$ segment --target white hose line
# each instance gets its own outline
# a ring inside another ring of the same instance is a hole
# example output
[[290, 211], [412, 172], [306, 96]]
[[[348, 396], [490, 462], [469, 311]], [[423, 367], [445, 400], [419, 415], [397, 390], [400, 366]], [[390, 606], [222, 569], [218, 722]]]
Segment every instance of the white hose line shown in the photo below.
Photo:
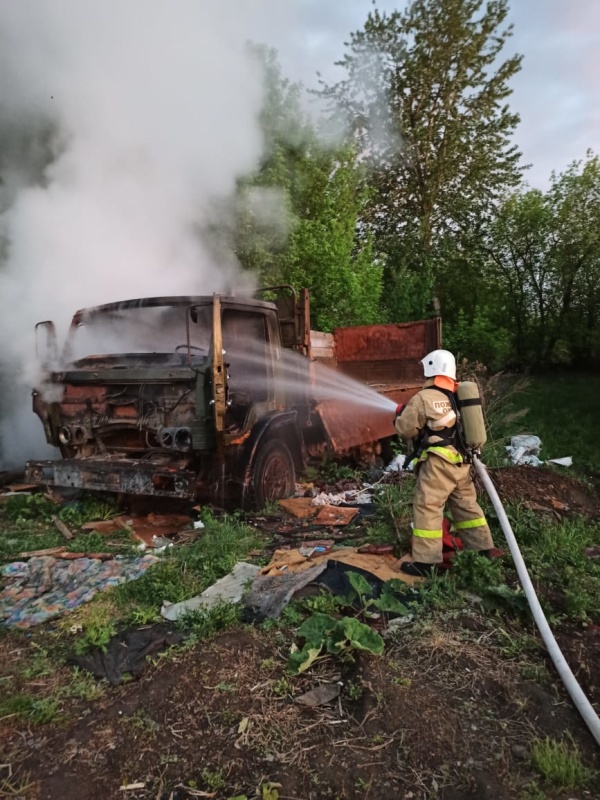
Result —
[[505, 511], [493, 483], [481, 461], [475, 456], [474, 465], [476, 470], [481, 479], [494, 507], [514, 561], [520, 581], [545, 646], [564, 685], [578, 710], [596, 741], [600, 746], [600, 719], [581, 688], [563, 655], [549, 626], [536, 594], [513, 531]]

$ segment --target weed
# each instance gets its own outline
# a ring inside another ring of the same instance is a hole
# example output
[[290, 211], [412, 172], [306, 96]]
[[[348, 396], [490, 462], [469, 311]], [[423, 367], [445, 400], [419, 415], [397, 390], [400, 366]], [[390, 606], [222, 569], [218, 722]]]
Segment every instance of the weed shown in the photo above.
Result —
[[27, 495], [21, 494], [17, 494], [13, 496], [10, 496], [2, 506], [2, 518], [17, 525], [21, 525], [32, 521], [46, 523], [51, 523], [53, 515], [57, 513], [57, 507], [54, 502], [39, 494]]
[[375, 523], [369, 531], [369, 540], [378, 543], [399, 544], [404, 551], [409, 548], [411, 533], [410, 523], [412, 518], [412, 502], [415, 485], [414, 476], [407, 474], [399, 484], [381, 486], [374, 499], [376, 510]]
[[410, 678], [402, 677], [396, 677], [393, 679], [393, 683], [398, 686], [405, 688], [410, 688], [412, 684], [412, 680]]
[[79, 528], [87, 522], [91, 521], [104, 520], [110, 519], [118, 514], [118, 508], [114, 503], [100, 499], [96, 495], [90, 494], [82, 494], [74, 500], [65, 505], [59, 512], [60, 519], [72, 527]]
[[364, 693], [364, 688], [361, 682], [349, 682], [346, 686], [345, 691], [347, 695], [350, 699], [355, 701], [360, 699]]
[[572, 789], [584, 786], [589, 783], [594, 776], [594, 772], [583, 764], [579, 751], [572, 739], [559, 741], [546, 736], [546, 739], [534, 741], [531, 750], [532, 764], [544, 779], [553, 786], [560, 789]]
[[131, 715], [124, 716], [120, 719], [122, 723], [133, 730], [154, 737], [158, 730], [159, 726], [144, 709], [138, 709]]
[[368, 781], [360, 777], [355, 781], [355, 788], [360, 791], [365, 793], [369, 791], [371, 785], [370, 781]]
[[32, 642], [30, 651], [28, 655], [28, 663], [20, 671], [21, 676], [26, 680], [37, 678], [50, 675], [55, 671], [56, 666], [50, 658], [47, 650], [35, 642]]
[[65, 688], [62, 694], [67, 697], [71, 697], [88, 701], [89, 702], [96, 700], [104, 693], [104, 685], [96, 680], [90, 673], [75, 666], [72, 670], [70, 682]]
[[270, 671], [276, 668], [277, 664], [276, 658], [271, 657], [262, 660], [259, 665], [261, 670], [266, 671]]
[[476, 551], [465, 550], [456, 554], [453, 560], [452, 577], [457, 587], [479, 593], [483, 592], [489, 587], [500, 585], [503, 581], [503, 572], [502, 565], [499, 559], [487, 559], [479, 555]]
[[116, 633], [116, 629], [115, 622], [111, 614], [110, 606], [98, 603], [90, 605], [83, 628], [83, 635], [76, 641], [74, 649], [77, 655], [82, 655], [94, 648], [100, 648], [104, 653], [111, 639]]
[[306, 597], [299, 601], [301, 607], [310, 613], [318, 612], [328, 614], [334, 614], [339, 611], [342, 606], [346, 605], [346, 601], [342, 598], [322, 589], [319, 594], [311, 597]]
[[221, 603], [214, 607], [205, 609], [201, 608], [188, 612], [176, 622], [178, 628], [189, 633], [187, 645], [192, 646], [198, 642], [206, 639], [218, 632], [236, 626], [239, 622], [240, 608], [232, 603]]
[[214, 771], [203, 769], [201, 773], [202, 780], [209, 790], [217, 791], [223, 788], [227, 784], [220, 770]]
[[280, 697], [284, 697], [289, 695], [293, 695], [295, 688], [294, 684], [290, 680], [285, 677], [282, 677], [274, 682], [272, 687], [274, 694]]
[[56, 721], [59, 717], [60, 701], [60, 697], [45, 697], [23, 694], [13, 694], [0, 702], [0, 718], [16, 715], [29, 719], [34, 723], [41, 724]]

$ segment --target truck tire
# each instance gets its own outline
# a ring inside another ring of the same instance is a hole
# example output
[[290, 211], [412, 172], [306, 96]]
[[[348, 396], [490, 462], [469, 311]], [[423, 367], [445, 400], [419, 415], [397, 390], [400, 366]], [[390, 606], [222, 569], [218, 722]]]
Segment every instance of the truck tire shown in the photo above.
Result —
[[267, 503], [293, 495], [295, 490], [295, 472], [294, 461], [286, 444], [278, 439], [269, 439], [260, 448], [251, 468], [251, 500], [254, 507], [260, 511]]

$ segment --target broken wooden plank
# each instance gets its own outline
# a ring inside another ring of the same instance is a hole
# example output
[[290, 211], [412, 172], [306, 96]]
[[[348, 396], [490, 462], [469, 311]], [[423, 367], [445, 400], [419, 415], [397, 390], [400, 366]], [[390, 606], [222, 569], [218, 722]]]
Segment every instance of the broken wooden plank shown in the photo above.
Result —
[[17, 556], [20, 558], [25, 558], [43, 556], [55, 556], [60, 553], [64, 552], [64, 545], [59, 547], [55, 547], [42, 549], [38, 550], [26, 551], [18, 553]]
[[302, 497], [298, 498], [291, 498], [279, 500], [280, 507], [287, 513], [297, 518], [307, 518], [313, 516], [318, 511], [317, 507], [313, 505], [311, 497]]
[[73, 539], [73, 534], [67, 526], [67, 525], [60, 520], [56, 515], [52, 515], [52, 520], [55, 526], [64, 537], [68, 540]]

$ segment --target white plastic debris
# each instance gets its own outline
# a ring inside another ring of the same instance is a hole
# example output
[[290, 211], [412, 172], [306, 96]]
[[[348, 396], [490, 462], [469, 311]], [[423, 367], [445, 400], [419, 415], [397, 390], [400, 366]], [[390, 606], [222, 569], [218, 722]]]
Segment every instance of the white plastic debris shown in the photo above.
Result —
[[161, 615], [168, 620], [174, 621], [186, 613], [200, 608], [208, 609], [224, 602], [237, 603], [241, 601], [247, 583], [255, 578], [261, 567], [245, 562], [238, 562], [230, 573], [217, 581], [198, 596], [178, 603], [172, 603], [164, 601], [161, 610]]
[[573, 462], [572, 457], [564, 457], [543, 461], [539, 458], [539, 454], [542, 443], [539, 437], [532, 435], [519, 435], [511, 438], [511, 442], [510, 446], [506, 446], [507, 455], [513, 464], [517, 465], [542, 466], [545, 462], [567, 467], [571, 467]]
[[193, 526], [196, 530], [205, 528], [205, 524], [200, 520], [196, 520], [193, 522]]
[[405, 455], [400, 454], [395, 457], [385, 469], [384, 472], [402, 472], [405, 459]]
[[573, 462], [572, 457], [560, 457], [562, 458], [550, 459], [547, 463], [557, 464], [561, 466], [568, 467], [572, 466]]
[[346, 502], [346, 493], [344, 492], [336, 494], [323, 492], [312, 498], [312, 505], [317, 506], [334, 505], [339, 505]]
[[539, 466], [543, 463], [538, 456], [542, 444], [539, 437], [532, 435], [519, 435], [511, 437], [511, 444], [505, 447], [509, 458], [512, 463], [516, 465], [522, 465]]

